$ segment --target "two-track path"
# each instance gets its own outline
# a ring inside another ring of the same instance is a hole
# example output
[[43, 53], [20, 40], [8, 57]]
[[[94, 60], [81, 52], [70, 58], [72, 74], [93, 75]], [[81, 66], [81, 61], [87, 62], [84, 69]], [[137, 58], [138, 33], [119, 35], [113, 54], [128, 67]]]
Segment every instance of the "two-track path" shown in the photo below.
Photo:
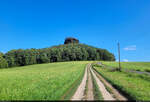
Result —
[[[93, 93], [94, 89], [93, 91], [94, 84], [93, 86], [93, 80], [95, 80], [98, 87], [99, 91], [101, 94], [103, 98], [103, 100], [127, 100], [127, 98], [126, 98], [122, 95], [120, 94], [118, 90], [117, 90], [110, 84], [101, 76], [94, 70], [91, 68], [91, 64], [88, 64], [86, 67], [84, 75], [82, 80], [76, 91], [72, 97], [71, 96], [71, 100], [94, 100], [94, 91]], [[111, 88], [112, 92], [111, 94], [106, 88], [106, 84], [107, 86], [107, 87]], [[93, 79], [92, 77], [93, 75]], [[115, 95], [115, 99], [114, 97]]]
[[92, 77], [90, 71], [90, 63], [88, 66], [88, 78], [87, 89], [87, 93], [86, 100], [94, 100], [93, 88], [93, 84]]
[[82, 100], [84, 96], [85, 86], [86, 88], [87, 75], [87, 70], [88, 64], [85, 70], [85, 73], [81, 82], [75, 93], [71, 99], [72, 100]]

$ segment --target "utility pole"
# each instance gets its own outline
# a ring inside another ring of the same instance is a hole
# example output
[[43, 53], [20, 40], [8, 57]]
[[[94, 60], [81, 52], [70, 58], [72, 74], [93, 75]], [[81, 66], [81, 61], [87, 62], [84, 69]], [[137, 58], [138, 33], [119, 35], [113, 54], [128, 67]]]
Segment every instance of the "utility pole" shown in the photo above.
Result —
[[120, 58], [120, 45], [118, 41], [118, 50], [119, 62], [119, 71], [121, 71], [121, 67]]

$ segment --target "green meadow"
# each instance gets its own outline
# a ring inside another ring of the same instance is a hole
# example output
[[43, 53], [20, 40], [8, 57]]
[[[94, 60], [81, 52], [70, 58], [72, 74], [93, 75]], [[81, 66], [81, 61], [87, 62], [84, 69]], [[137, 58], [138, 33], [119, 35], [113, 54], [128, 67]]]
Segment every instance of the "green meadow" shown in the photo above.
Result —
[[[113, 71], [105, 67], [99, 66], [94, 66], [94, 69], [107, 80], [114, 86], [129, 97], [129, 99], [134, 100], [150, 100], [150, 91], [149, 93], [150, 87], [150, 76], [146, 75], [142, 75], [134, 73], [128, 73], [124, 71], [121, 72], [117, 71]], [[112, 62], [111, 63], [112, 65]]]
[[62, 96], [63, 96], [76, 80], [78, 80], [84, 72], [85, 67], [88, 62], [84, 62], [80, 61], [82, 62], [62, 62], [58, 63], [40, 64], [27, 66], [21, 67], [12, 68], [4, 69], [0, 69], [0, 100], [60, 100]]
[[[9, 68], [0, 69], [0, 100], [59, 100], [70, 99], [70, 98], [73, 94], [78, 86], [79, 85], [84, 73], [85, 68], [88, 63], [96, 63], [99, 61], [73, 61], [71, 62], [62, 62], [43, 64], [39, 64], [26, 66]], [[102, 63], [106, 65], [106, 67], [103, 67], [99, 65], [94, 66], [94, 69], [119, 90], [129, 97], [129, 99], [140, 100], [149, 100], [150, 94], [149, 92], [150, 88], [150, 75], [132, 73], [123, 71], [121, 72], [116, 71], [112, 71], [108, 68], [105, 68], [108, 66], [117, 67], [118, 63], [116, 62], [106, 62], [102, 61]], [[150, 63], [142, 62], [130, 62], [126, 63], [122, 62], [122, 64], [123, 68], [132, 69], [132, 71], [135, 67], [135, 70], [142, 68], [144, 68], [140, 70], [143, 71], [148, 68], [149, 64]], [[96, 85], [95, 88], [94, 90], [96, 90]], [[96, 95], [100, 95], [98, 94], [96, 93]]]
[[[150, 72], [150, 62], [121, 62], [121, 65], [122, 69], [134, 70], [139, 71], [145, 71]], [[105, 65], [113, 67], [118, 67], [118, 62], [113, 62], [103, 61], [102, 63]]]

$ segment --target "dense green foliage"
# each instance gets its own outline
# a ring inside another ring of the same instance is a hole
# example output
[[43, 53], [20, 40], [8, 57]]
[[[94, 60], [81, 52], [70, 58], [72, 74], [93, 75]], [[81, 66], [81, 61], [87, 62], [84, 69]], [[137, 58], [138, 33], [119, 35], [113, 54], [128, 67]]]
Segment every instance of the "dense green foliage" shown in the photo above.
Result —
[[125, 93], [128, 94], [129, 97], [135, 100], [150, 100], [150, 91], [149, 93], [150, 87], [149, 76], [142, 76], [141, 78], [141, 75], [134, 73], [121, 72], [117, 71], [113, 72], [109, 70], [109, 68], [94, 67], [99, 73], [113, 85], [120, 90]]
[[3, 67], [7, 68], [8, 66], [8, 64], [5, 58], [4, 59], [4, 54], [2, 53], [0, 53], [0, 68], [5, 68]]
[[56, 63], [42, 64], [27, 66], [5, 69], [0, 69], [0, 98], [1, 102], [3, 100], [60, 100], [63, 95], [71, 88], [74, 83], [75, 82], [79, 80], [80, 76], [84, 74], [85, 67], [88, 62], [83, 61], [81, 62], [62, 62]]
[[[114, 61], [115, 59], [114, 55], [106, 50], [105, 49], [101, 49], [90, 46], [83, 44], [67, 44], [63, 45], [55, 46], [49, 48], [39, 49], [25, 49], [27, 50], [20, 49], [16, 50], [12, 50], [8, 52], [4, 55], [5, 57], [4, 61], [2, 61], [2, 66], [3, 64], [3, 62], [6, 63], [6, 61], [7, 61], [9, 67], [20, 66], [30, 65], [35, 64], [47, 63], [54, 62], [73, 61], [90, 60], [99, 60], [110, 61]], [[2, 67], [7, 67], [5, 66], [4, 66]]]

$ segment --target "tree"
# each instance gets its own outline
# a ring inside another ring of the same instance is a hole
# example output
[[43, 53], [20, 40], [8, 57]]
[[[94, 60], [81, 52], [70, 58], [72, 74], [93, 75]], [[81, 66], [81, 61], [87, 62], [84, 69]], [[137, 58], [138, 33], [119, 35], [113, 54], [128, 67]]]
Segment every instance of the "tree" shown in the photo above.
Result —
[[16, 66], [15, 61], [15, 59], [13, 57], [9, 56], [7, 58], [7, 62], [9, 67], [13, 67]]
[[0, 52], [0, 68], [7, 68], [8, 66], [8, 64], [4, 57], [4, 54]]
[[46, 52], [42, 52], [40, 55], [40, 63], [49, 63], [50, 62], [50, 58], [49, 60], [48, 56]]
[[5, 55], [5, 57], [8, 63], [8, 66], [11, 67], [17, 66], [17, 61], [16, 50], [10, 50], [12, 51], [8, 51]]
[[59, 49], [54, 48], [50, 50], [50, 57], [51, 55], [50, 61], [53, 62], [58, 62], [62, 59], [61, 58], [60, 54]]
[[106, 50], [104, 48], [103, 53], [103, 60], [106, 61], [115, 61], [115, 59], [114, 55], [110, 53]]
[[96, 49], [94, 49], [90, 47], [87, 49], [88, 55], [89, 53], [88, 60], [96, 60], [96, 58], [97, 54]]
[[22, 66], [35, 64], [46, 63], [52, 62], [69, 61], [73, 61], [90, 60], [100, 60], [111, 61], [115, 61], [115, 56], [111, 53], [105, 49], [102, 49], [87, 45], [83, 44], [80, 44], [78, 40], [74, 38], [67, 38], [65, 41], [66, 44], [62, 45], [54, 46], [49, 48], [37, 49], [29, 49], [23, 50], [25, 49], [12, 50], [8, 52], [4, 55], [5, 54], [0, 54], [0, 67], [7, 67]]

